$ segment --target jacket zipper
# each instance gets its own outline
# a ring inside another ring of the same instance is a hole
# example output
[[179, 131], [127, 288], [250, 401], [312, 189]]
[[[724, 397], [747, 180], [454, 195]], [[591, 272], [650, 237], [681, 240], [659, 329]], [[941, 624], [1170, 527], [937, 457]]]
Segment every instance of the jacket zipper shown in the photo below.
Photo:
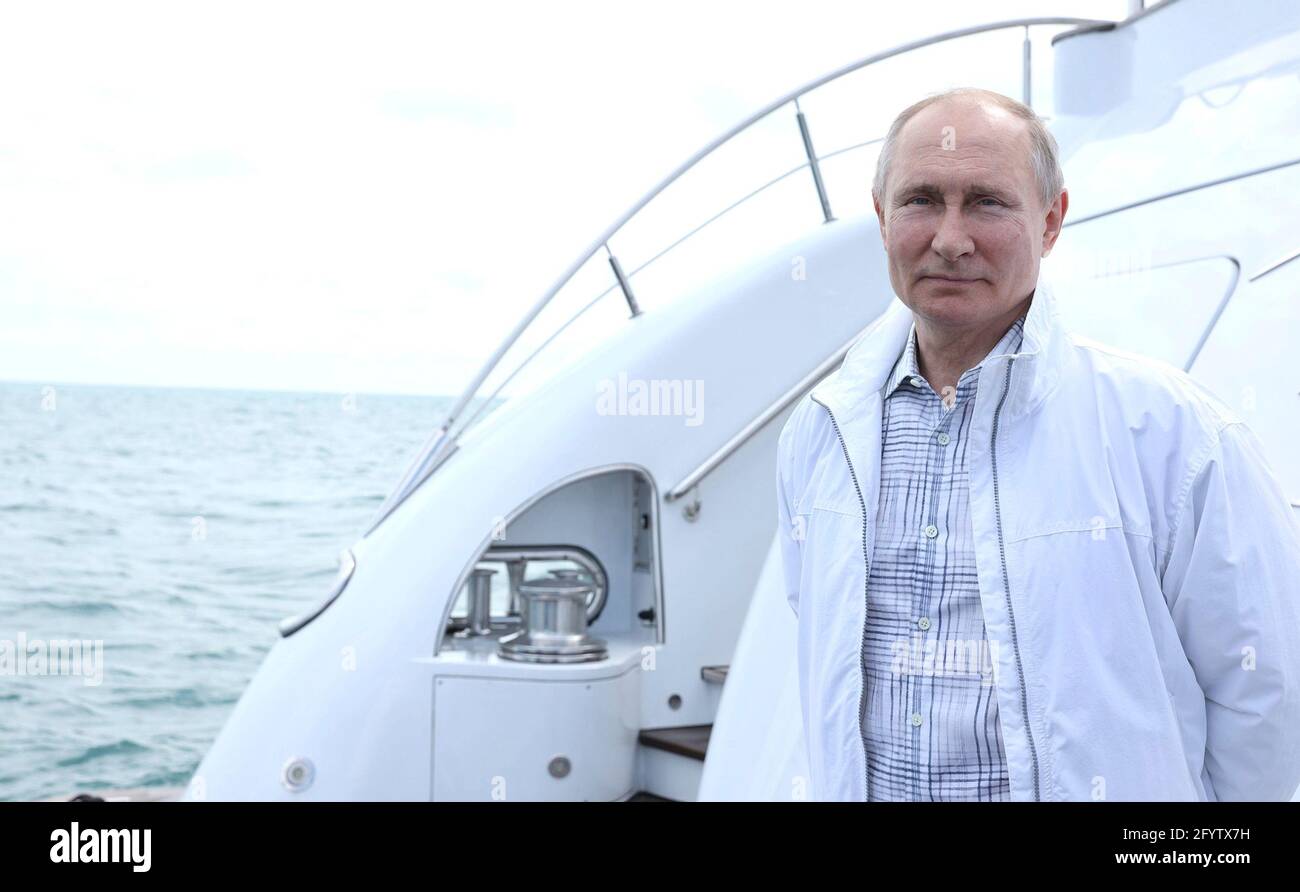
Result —
[[1009, 575], [1007, 570], [999, 494], [996, 443], [1000, 413], [1008, 393], [1011, 369], [1015, 361], [1013, 357], [1007, 363], [1003, 390], [994, 414], [991, 433], [991, 468], [1001, 567], [1003, 577], [1005, 598], [1020, 687], [1022, 711], [1031, 754], [1034, 791], [1034, 801], [1040, 801], [1039, 769], [1036, 750], [1027, 703], [1027, 694], [1009, 588]]
[[813, 401], [818, 403], [827, 411], [840, 444], [860, 503], [862, 515], [862, 545], [864, 560], [864, 617], [860, 642], [859, 665], [861, 682], [859, 704], [859, 735], [862, 746], [864, 759], [864, 802], [869, 798], [869, 769], [867, 747], [863, 725], [863, 714], [867, 681], [865, 669], [865, 650], [867, 631], [867, 615], [869, 608], [867, 589], [869, 584], [870, 558], [867, 542], [867, 532], [868, 514], [865, 500], [844, 439], [834, 415], [829, 407], [812, 396]]

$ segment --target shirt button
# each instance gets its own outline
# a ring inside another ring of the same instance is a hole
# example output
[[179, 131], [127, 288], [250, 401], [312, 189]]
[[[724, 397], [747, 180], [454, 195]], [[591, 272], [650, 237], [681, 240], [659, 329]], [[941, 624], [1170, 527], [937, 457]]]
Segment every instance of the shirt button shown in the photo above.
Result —
[[931, 524], [925, 527], [923, 531], [925, 536], [932, 539], [936, 537], [938, 533], [938, 529], [935, 525]]
[[918, 376], [914, 376], [910, 378], [912, 385], [917, 387], [921, 387], [924, 382], [922, 378]]
[[927, 617], [921, 617], [917, 622], [918, 627], [922, 630], [928, 630], [931, 626], [931, 620]]
[[941, 445], [948, 445], [950, 441], [950, 436], [945, 432], [940, 432], [937, 437], [938, 443]]
[[920, 726], [923, 721], [923, 716], [919, 713], [913, 713], [911, 716], [911, 724], [914, 726]]

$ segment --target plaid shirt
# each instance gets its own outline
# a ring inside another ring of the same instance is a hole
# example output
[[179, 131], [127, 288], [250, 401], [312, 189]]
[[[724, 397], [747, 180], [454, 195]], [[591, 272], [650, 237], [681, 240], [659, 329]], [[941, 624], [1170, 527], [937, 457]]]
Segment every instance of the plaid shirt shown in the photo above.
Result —
[[[961, 375], [954, 390], [941, 398], [920, 374], [916, 362], [916, 324], [884, 388], [880, 499], [869, 582], [865, 656], [866, 690], [864, 723], [868, 757], [868, 800], [875, 801], [918, 800], [1009, 800], [1009, 782], [992, 673], [993, 653], [989, 652], [979, 593], [970, 516], [967, 459], [971, 415], [982, 362]], [[1023, 337], [1024, 315], [1013, 324], [986, 357], [1019, 351]]]

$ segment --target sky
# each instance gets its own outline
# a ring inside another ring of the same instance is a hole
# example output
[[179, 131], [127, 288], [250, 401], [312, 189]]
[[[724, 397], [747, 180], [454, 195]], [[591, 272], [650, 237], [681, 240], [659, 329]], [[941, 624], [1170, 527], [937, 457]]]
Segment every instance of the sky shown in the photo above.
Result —
[[[1124, 16], [1127, 0], [1063, 0], [1046, 10], [1037, 2], [695, 2], [201, 3], [8, 3], [0, 12], [0, 381], [422, 394], [457, 394], [518, 319], [593, 239], [664, 176], [709, 141], [768, 102], [832, 69], [905, 41], [982, 22], [1045, 14], [1114, 19]], [[993, 51], [988, 42], [954, 43], [898, 76], [878, 81], [832, 114], [807, 108], [819, 152], [837, 147], [838, 125], [849, 119], [878, 135], [893, 113], [928, 91], [962, 83], [993, 52], [1018, 66], [1018, 32], [1007, 32]], [[766, 159], [729, 165], [734, 183], [756, 186], [780, 171]], [[659, 232], [685, 231], [700, 220], [687, 214]], [[781, 136], [795, 153], [802, 152], [793, 123]], [[691, 211], [715, 210], [723, 189]], [[1034, 38], [1045, 49], [1053, 28]]]

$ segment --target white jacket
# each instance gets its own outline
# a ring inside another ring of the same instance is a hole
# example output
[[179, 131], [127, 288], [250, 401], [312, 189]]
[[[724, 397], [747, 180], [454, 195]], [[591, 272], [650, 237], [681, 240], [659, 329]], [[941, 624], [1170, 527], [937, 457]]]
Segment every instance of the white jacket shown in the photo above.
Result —
[[[1016, 800], [1287, 800], [1300, 784], [1300, 527], [1255, 435], [1231, 409], [1181, 370], [1156, 360], [1115, 350], [1061, 329], [1051, 285], [1040, 277], [1027, 315], [1021, 351], [985, 363], [973, 410], [969, 459], [970, 504], [981, 602], [990, 645], [1012, 797]], [[795, 407], [779, 438], [777, 485], [787, 599], [797, 615], [799, 684], [813, 795], [820, 800], [865, 800], [866, 762], [860, 725], [868, 568], [878, 504], [883, 383], [902, 350], [913, 316], [898, 299], [852, 347], [841, 366]]]

